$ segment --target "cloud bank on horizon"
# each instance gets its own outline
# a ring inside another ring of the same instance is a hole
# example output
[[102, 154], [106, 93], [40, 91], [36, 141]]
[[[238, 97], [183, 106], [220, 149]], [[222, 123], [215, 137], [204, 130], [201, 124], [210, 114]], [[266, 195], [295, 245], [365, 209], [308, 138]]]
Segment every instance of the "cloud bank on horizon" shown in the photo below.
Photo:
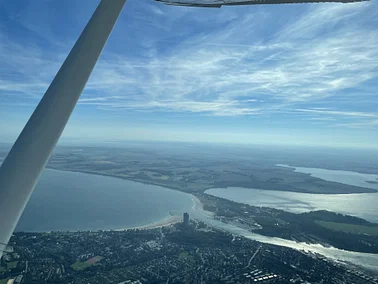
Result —
[[[378, 138], [378, 29], [378, 1], [347, 4], [306, 4], [228, 7], [218, 9], [171, 7], [149, 0], [129, 0], [87, 85], [64, 136], [78, 139], [123, 139], [294, 144], [336, 146], [374, 147]], [[28, 0], [16, 1], [0, 0], [0, 111], [5, 119], [0, 122], [1, 138], [5, 140], [15, 138], [50, 83], [99, 1], [34, 1]]]

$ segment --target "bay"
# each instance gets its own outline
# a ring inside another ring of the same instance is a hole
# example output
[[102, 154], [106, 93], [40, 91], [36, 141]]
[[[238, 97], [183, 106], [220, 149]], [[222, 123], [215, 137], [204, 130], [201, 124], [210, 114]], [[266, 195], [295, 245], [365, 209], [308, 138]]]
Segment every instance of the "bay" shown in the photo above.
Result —
[[[378, 193], [338, 194], [320, 194], [302, 193], [286, 191], [265, 190], [254, 188], [250, 188], [229, 187], [227, 188], [215, 188], [207, 190], [205, 193], [237, 202], [255, 206], [275, 208], [295, 213], [300, 213], [318, 210], [325, 210], [332, 211], [343, 214], [347, 214], [363, 218], [372, 222], [378, 222], [378, 212], [377, 208], [378, 200]], [[328, 181], [336, 182], [351, 185], [376, 189], [378, 190], [378, 184], [373, 183], [378, 180], [378, 175], [370, 174], [366, 174], [350, 171], [332, 170], [316, 168], [297, 167], [288, 165], [276, 164], [280, 167], [284, 167], [293, 168], [294, 171], [307, 174]]]
[[45, 231], [62, 231], [122, 229], [142, 226], [160, 221], [173, 213], [178, 215], [190, 210], [194, 204], [190, 195], [158, 186], [139, 183], [104, 176], [79, 173], [75, 172], [59, 171], [47, 169], [43, 174], [17, 226], [16, 231], [26, 231], [30, 232]]
[[378, 193], [346, 194], [317, 194], [303, 193], [245, 188], [229, 187], [227, 188], [215, 188], [207, 190], [206, 193], [215, 196], [227, 199], [229, 200], [254, 206], [275, 208], [295, 213], [301, 213], [318, 210], [326, 210], [349, 215], [360, 217], [372, 222], [378, 222], [378, 213], [377, 209], [378, 199]]
[[350, 171], [338, 170], [331, 170], [327, 169], [317, 168], [298, 167], [282, 164], [277, 164], [276, 166], [282, 167], [293, 168], [295, 172], [310, 174], [311, 176], [319, 178], [324, 180], [329, 181], [356, 186], [368, 188], [377, 189], [378, 191], [378, 174], [368, 174]]

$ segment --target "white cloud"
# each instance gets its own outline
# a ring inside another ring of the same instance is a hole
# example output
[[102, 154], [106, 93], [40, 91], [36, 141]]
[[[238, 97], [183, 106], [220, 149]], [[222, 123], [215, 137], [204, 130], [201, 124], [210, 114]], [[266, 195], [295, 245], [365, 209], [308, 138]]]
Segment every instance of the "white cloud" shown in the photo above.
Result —
[[[311, 5], [299, 16], [280, 26], [272, 36], [268, 37], [257, 34], [263, 24], [270, 25], [269, 18], [275, 16], [270, 8], [252, 8], [238, 15], [235, 9], [222, 9], [214, 20], [223, 23], [223, 28], [184, 33], [181, 26], [180, 33], [175, 34], [176, 18], [160, 29], [174, 36], [180, 36], [180, 40], [164, 37], [159, 41], [153, 42], [137, 56], [129, 56], [127, 52], [114, 54], [107, 52], [101, 58], [86, 88], [80, 104], [111, 110], [131, 109], [147, 111], [191, 112], [218, 116], [257, 115], [264, 113], [296, 110], [296, 114], [307, 113], [354, 117], [377, 117], [372, 113], [354, 111], [311, 109], [300, 109], [301, 104], [322, 101], [327, 103], [327, 99], [335, 97], [348, 100], [347, 89], [357, 89], [378, 76], [378, 30], [362, 23], [361, 16], [365, 23], [373, 20], [375, 4], [360, 3], [341, 5], [337, 4]], [[11, 93], [30, 94], [40, 98], [64, 58], [63, 54], [55, 55], [43, 52], [38, 48], [2, 41], [0, 48], [0, 72], [17, 71], [21, 77], [5, 77], [0, 87], [1, 97]], [[193, 10], [180, 9], [178, 14], [184, 15], [194, 23], [208, 24], [212, 20], [203, 17], [199, 18]], [[158, 17], [171, 17], [172, 7], [151, 5], [147, 8]], [[371, 92], [378, 86], [374, 85], [361, 90], [361, 96]], [[163, 24], [159, 21], [157, 29]]]
[[310, 113], [317, 114], [331, 115], [353, 117], [364, 117], [373, 118], [377, 117], [378, 119], [378, 113], [371, 113], [352, 111], [345, 111], [329, 110], [309, 109], [295, 109], [295, 111], [300, 112]]
[[309, 118], [305, 118], [305, 120], [317, 121], [321, 121], [319, 122], [323, 121], [327, 122], [331, 121], [335, 121], [335, 118], [329, 117], [313, 117]]
[[370, 121], [357, 122], [343, 123], [335, 124], [331, 124], [330, 127], [341, 128], [339, 127], [356, 128], [377, 128], [378, 126], [378, 120], [368, 120]]
[[79, 103], [93, 102], [106, 101], [107, 101], [107, 98], [101, 97], [97, 97], [95, 98], [83, 98], [79, 100]]

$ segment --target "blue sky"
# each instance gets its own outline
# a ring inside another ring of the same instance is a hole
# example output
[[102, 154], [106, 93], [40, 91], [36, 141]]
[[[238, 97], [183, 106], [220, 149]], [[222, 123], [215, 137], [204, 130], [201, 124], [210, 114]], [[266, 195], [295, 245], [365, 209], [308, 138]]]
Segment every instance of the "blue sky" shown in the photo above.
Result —
[[[128, 1], [63, 135], [62, 141], [96, 141], [151, 140], [223, 142], [250, 144], [316, 145], [323, 146], [378, 148], [378, 1], [350, 4], [311, 4], [229, 7], [213, 9], [173, 7], [147, 0], [128, 0]], [[99, 2], [94, 0], [0, 0], [0, 141], [13, 142], [26, 122]]]

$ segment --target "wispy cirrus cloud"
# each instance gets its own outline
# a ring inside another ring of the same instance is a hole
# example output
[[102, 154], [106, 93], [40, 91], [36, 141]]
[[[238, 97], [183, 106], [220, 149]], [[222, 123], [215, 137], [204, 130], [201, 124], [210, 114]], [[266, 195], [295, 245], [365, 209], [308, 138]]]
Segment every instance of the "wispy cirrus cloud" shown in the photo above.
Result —
[[[240, 29], [245, 31], [245, 27], [256, 26], [256, 16], [259, 12], [246, 15], [231, 23], [224, 29], [206, 34], [197, 34], [181, 41], [167, 52], [158, 56], [154, 53], [141, 60], [134, 61], [127, 57], [118, 56], [116, 60], [109, 59], [102, 61], [89, 85], [100, 86], [113, 85], [121, 88], [127, 103], [135, 99], [134, 106], [155, 109], [198, 112], [198, 109], [218, 115], [233, 113], [237, 115], [259, 114], [263, 111], [267, 112], [279, 105], [294, 106], [298, 103], [326, 100], [330, 97], [344, 97], [348, 100], [348, 89], [358, 88], [367, 81], [377, 78], [378, 71], [376, 60], [378, 53], [378, 32], [370, 27], [358, 27], [358, 20], [363, 14], [364, 20], [369, 14], [369, 4], [360, 5], [337, 5], [313, 7], [292, 23], [279, 28], [268, 41], [264, 37], [246, 41], [249, 33], [240, 34]], [[214, 108], [213, 104], [220, 100], [232, 102], [227, 104], [225, 108]], [[109, 76], [106, 65], [112, 66], [113, 75]], [[193, 106], [197, 103], [199, 107], [182, 107], [184, 103]], [[246, 98], [254, 100], [253, 104], [245, 102]], [[335, 27], [330, 31], [324, 32], [330, 25]], [[159, 42], [151, 48], [159, 49]], [[310, 35], [313, 40], [303, 40]], [[224, 111], [230, 106], [230, 112]], [[234, 111], [239, 107], [242, 111]]]
[[357, 112], [355, 111], [345, 111], [329, 110], [309, 109], [296, 109], [294, 110], [298, 112], [311, 113], [325, 115], [348, 116], [346, 117], [359, 117], [378, 118], [378, 113]]
[[372, 128], [376, 128], [378, 125], [378, 120], [368, 120], [370, 121], [354, 122], [345, 123], [333, 124], [329, 125], [330, 127], [337, 128], [343, 127], [359, 129]]
[[[133, 51], [115, 52], [114, 48], [106, 49], [85, 89], [80, 105], [105, 110], [180, 112], [219, 116], [255, 116], [272, 113], [286, 113], [320, 121], [319, 116], [327, 115], [331, 120], [355, 117], [360, 119], [377, 117], [370, 103], [355, 109], [350, 96], [372, 99], [378, 84], [378, 31], [375, 27], [377, 3], [373, 2], [343, 5], [331, 4], [302, 6], [288, 5], [279, 10], [272, 7], [231, 8], [214, 11], [167, 7], [144, 1], [142, 13], [133, 6], [132, 27], [126, 26], [127, 31], [121, 41], [127, 41], [127, 36], [134, 37], [133, 33], [147, 33], [149, 37], [138, 42], [128, 42]], [[40, 98], [64, 58], [64, 52], [46, 51], [43, 47], [23, 45], [9, 40], [0, 42], [0, 74], [6, 74], [1, 81], [0, 94], [8, 103], [15, 102], [14, 95], [32, 95], [31, 99]], [[318, 105], [330, 105], [331, 110], [314, 109]], [[343, 105], [335, 103], [335, 99], [343, 101]]]

